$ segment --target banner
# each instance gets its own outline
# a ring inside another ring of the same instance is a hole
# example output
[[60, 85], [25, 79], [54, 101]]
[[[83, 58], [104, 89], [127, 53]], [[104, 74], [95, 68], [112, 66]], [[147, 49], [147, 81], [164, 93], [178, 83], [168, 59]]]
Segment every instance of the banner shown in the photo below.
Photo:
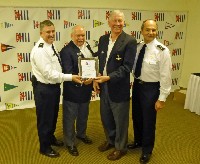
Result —
[[[55, 44], [59, 52], [65, 44], [71, 40], [71, 31], [72, 27], [79, 24], [84, 26], [86, 30], [86, 39], [90, 44], [93, 50], [97, 51], [99, 37], [105, 34], [110, 33], [110, 29], [107, 22], [111, 9], [62, 8], [30, 8], [0, 7], [0, 60], [1, 64], [0, 79], [0, 111], [7, 110], [30, 108], [35, 107], [33, 92], [30, 80], [32, 74], [30, 60], [30, 53], [34, 45], [39, 39], [39, 26], [41, 21], [48, 19], [52, 21], [56, 27]], [[156, 19], [158, 26], [158, 34], [157, 39], [169, 48], [171, 52], [173, 69], [172, 78], [173, 90], [178, 88], [179, 81], [183, 61], [187, 22], [187, 12], [178, 12], [170, 11], [168, 12], [154, 11], [121, 10], [125, 15], [125, 20], [124, 31], [136, 38], [139, 43], [143, 38], [140, 32], [142, 22], [147, 19]], [[92, 96], [91, 100], [99, 99], [99, 97]], [[131, 87], [133, 78], [132, 77], [130, 84]]]

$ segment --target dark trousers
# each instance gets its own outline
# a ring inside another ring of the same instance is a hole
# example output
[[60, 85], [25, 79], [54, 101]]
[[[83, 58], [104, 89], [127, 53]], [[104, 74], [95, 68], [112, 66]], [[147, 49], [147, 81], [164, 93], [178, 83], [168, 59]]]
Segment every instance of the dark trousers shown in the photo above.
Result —
[[56, 138], [55, 138], [54, 134], [56, 127], [57, 120], [59, 108], [60, 96], [60, 88], [59, 84], [43, 84], [38, 82], [38, 84], [37, 85], [33, 87], [34, 96], [36, 108], [37, 122], [37, 126], [39, 139], [40, 145], [40, 151], [44, 152], [45, 151], [49, 148], [50, 148], [52, 142], [53, 143], [54, 142]]
[[142, 144], [142, 152], [145, 153], [152, 153], [154, 145], [155, 139], [156, 118], [157, 113], [155, 109], [155, 104], [158, 99], [159, 95], [159, 89], [160, 85], [159, 82], [151, 83], [141, 83], [137, 80], [134, 80], [133, 90], [132, 95], [132, 113], [134, 132], [134, 140], [137, 142]]
[[128, 101], [117, 103], [110, 100], [108, 92], [107, 83], [105, 83], [102, 87], [101, 91], [100, 106], [100, 110], [101, 118], [105, 133], [107, 141], [111, 144], [115, 145], [115, 148], [118, 150], [126, 151], [127, 149], [128, 132], [129, 118], [129, 113], [130, 101]]
[[[66, 145], [69, 146], [74, 146], [75, 144], [75, 136], [82, 138], [86, 137], [87, 122], [88, 118], [89, 111], [89, 107], [90, 99], [88, 102], [82, 103], [76, 103], [68, 101], [67, 101], [63, 99], [63, 126], [64, 140]], [[76, 122], [76, 127], [75, 125]]]

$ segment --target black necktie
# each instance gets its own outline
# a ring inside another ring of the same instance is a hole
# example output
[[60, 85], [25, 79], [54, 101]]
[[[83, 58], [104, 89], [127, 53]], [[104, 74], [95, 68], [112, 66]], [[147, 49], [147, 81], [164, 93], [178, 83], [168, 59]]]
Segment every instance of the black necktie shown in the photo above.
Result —
[[53, 44], [52, 43], [52, 48], [54, 52], [54, 56], [55, 54], [58, 58], [58, 62], [59, 60], [60, 65], [62, 65], [61, 62], [60, 56], [58, 55], [55, 49]]
[[136, 78], [138, 78], [141, 74], [141, 72], [142, 64], [145, 52], [146, 45], [145, 43], [140, 51], [139, 56], [138, 54], [138, 59], [136, 64], [135, 73], [134, 73]]
[[88, 42], [86, 42], [86, 46], [91, 53], [93, 57], [93, 55], [94, 53], [90, 46]]
[[78, 53], [77, 52], [78, 57], [85, 58], [81, 51]]

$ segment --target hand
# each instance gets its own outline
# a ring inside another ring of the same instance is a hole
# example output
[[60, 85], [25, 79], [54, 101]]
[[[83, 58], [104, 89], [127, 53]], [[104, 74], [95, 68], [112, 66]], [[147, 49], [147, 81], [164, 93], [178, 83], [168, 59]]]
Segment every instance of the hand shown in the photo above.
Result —
[[100, 93], [100, 88], [98, 83], [94, 81], [93, 82], [93, 88], [95, 93], [98, 94]]
[[99, 76], [95, 78], [95, 82], [100, 83], [106, 82], [106, 81], [110, 80], [110, 77], [108, 76]]
[[157, 112], [159, 110], [163, 108], [164, 108], [165, 104], [165, 102], [163, 101], [157, 100], [155, 104], [155, 108]]
[[92, 78], [88, 78], [90, 79], [83, 80], [83, 83], [86, 85], [88, 85], [92, 83], [93, 79]]
[[72, 81], [74, 81], [74, 82], [82, 84], [81, 77], [77, 75], [72, 75]]

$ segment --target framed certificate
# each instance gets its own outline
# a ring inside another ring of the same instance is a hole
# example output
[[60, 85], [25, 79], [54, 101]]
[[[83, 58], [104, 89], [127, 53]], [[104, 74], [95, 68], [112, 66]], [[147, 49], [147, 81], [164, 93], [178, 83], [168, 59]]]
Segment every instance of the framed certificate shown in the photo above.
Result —
[[79, 71], [80, 75], [83, 79], [92, 78], [96, 78], [98, 76], [99, 70], [99, 63], [97, 58], [83, 58], [79, 57], [78, 59]]

